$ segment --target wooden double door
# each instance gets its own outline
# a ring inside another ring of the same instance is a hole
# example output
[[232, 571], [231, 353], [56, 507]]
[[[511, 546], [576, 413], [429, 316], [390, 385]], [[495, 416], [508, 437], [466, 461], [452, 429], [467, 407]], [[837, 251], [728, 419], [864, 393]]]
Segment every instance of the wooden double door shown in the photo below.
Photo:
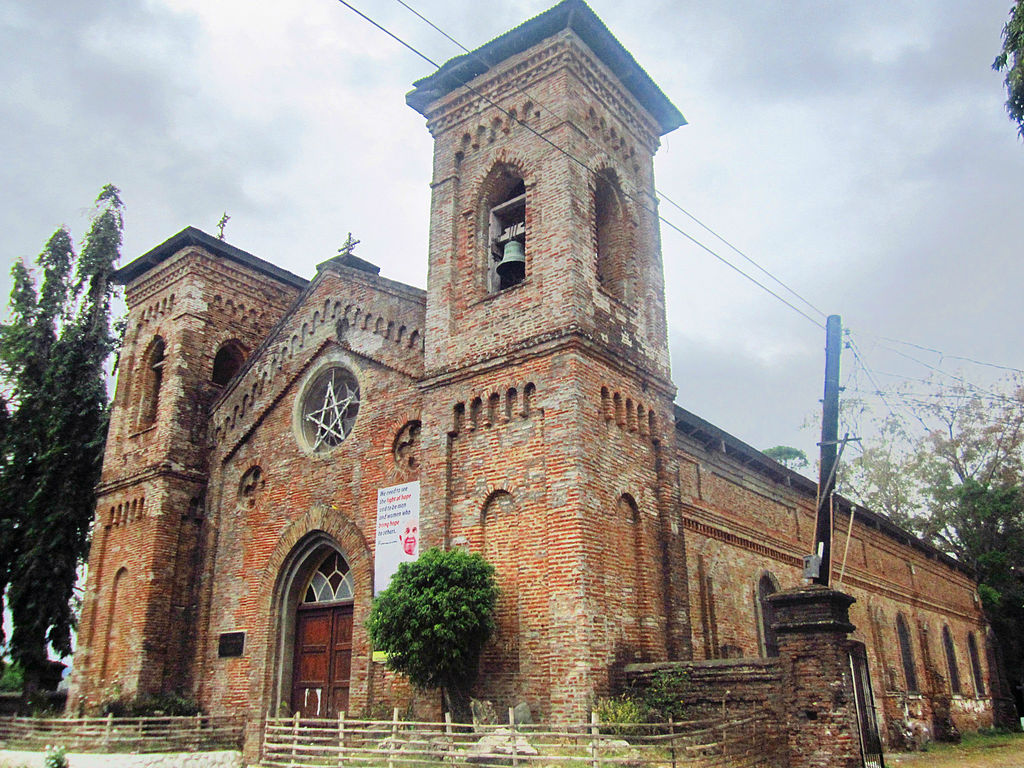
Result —
[[352, 603], [333, 606], [300, 606], [297, 612], [291, 699], [292, 712], [298, 712], [303, 717], [318, 718], [335, 717], [341, 711], [347, 710], [349, 697], [352, 645], [353, 611]]

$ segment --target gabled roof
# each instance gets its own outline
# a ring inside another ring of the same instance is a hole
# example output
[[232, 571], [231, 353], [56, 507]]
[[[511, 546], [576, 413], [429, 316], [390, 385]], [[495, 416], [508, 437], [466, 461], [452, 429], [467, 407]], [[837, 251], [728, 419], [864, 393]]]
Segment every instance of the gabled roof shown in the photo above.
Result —
[[197, 246], [226, 259], [247, 266], [287, 284], [301, 289], [307, 285], [307, 280], [210, 235], [196, 228], [189, 226], [115, 272], [113, 278], [116, 283], [125, 284], [153, 268], [185, 247]]
[[663, 135], [686, 123], [685, 118], [583, 0], [564, 0], [559, 4], [489, 42], [474, 51], [449, 60], [433, 74], [414, 82], [414, 89], [406, 95], [407, 104], [424, 115], [430, 104], [464, 85], [501, 62], [524, 51], [566, 29], [570, 29], [578, 35], [604, 64], [611, 70], [624, 86], [657, 121]]

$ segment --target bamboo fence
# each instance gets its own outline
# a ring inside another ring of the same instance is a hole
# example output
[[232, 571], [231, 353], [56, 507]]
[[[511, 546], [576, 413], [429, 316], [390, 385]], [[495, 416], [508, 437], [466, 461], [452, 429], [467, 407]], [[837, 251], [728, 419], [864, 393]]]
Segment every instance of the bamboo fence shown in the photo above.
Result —
[[752, 717], [725, 722], [712, 720], [639, 724], [605, 724], [593, 716], [588, 723], [552, 726], [515, 724], [510, 710], [509, 725], [468, 725], [445, 722], [399, 721], [397, 709], [391, 720], [350, 720], [342, 712], [336, 719], [272, 718], [265, 723], [261, 765], [270, 768], [292, 768], [300, 766], [329, 766], [356, 768], [443, 768], [447, 766], [535, 766], [585, 768], [661, 766], [665, 768], [711, 768], [719, 765], [734, 768], [775, 768], [786, 764], [785, 737], [764, 718]]
[[40, 718], [20, 717], [0, 718], [0, 746], [9, 749], [39, 750], [51, 745], [64, 747], [69, 750], [88, 752], [190, 752], [240, 748], [244, 723], [236, 717], [199, 715], [183, 717], [158, 717], [116, 718], [112, 716], [75, 718]]

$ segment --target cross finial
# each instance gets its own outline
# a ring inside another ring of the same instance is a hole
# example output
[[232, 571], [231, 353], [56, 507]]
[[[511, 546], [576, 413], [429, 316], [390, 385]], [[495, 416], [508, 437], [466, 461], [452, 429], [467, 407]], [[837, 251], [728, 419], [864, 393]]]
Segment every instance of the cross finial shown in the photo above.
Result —
[[218, 236], [220, 240], [224, 240], [224, 230], [227, 223], [231, 218], [225, 210], [217, 225], [219, 232]]
[[354, 247], [362, 241], [353, 239], [352, 233], [349, 232], [346, 239], [341, 248], [338, 249], [338, 255], [343, 257], [353, 255]]

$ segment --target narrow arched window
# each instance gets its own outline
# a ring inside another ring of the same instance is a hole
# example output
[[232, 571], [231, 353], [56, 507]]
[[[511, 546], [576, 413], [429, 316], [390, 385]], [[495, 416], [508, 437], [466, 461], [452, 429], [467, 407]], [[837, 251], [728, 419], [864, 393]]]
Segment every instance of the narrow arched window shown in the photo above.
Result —
[[773, 627], [774, 619], [774, 614], [772, 605], [768, 598], [779, 589], [773, 576], [769, 573], [764, 573], [759, 580], [757, 587], [758, 605], [760, 613], [761, 634], [763, 642], [763, 652], [766, 657], [777, 657], [779, 652], [777, 635]]
[[618, 520], [613, 530], [617, 535], [616, 549], [624, 567], [620, 577], [624, 583], [609, 586], [608, 598], [612, 596], [616, 590], [622, 590], [626, 595], [633, 594], [633, 606], [636, 611], [636, 622], [639, 624], [644, 613], [645, 604], [644, 581], [644, 529], [641, 515], [634, 497], [624, 493], [619, 499], [617, 512]]
[[221, 345], [214, 358], [212, 375], [211, 379], [214, 384], [224, 386], [237, 374], [245, 360], [245, 352], [239, 343], [235, 341], [228, 341]]
[[494, 293], [513, 287], [525, 279], [526, 271], [527, 236], [526, 226], [527, 216], [527, 198], [524, 180], [512, 166], [501, 165], [494, 169], [485, 183], [485, 196], [487, 239], [487, 292]]
[[127, 649], [123, 647], [122, 640], [126, 638], [129, 634], [121, 624], [130, 613], [123, 607], [126, 600], [125, 591], [125, 583], [127, 579], [127, 569], [123, 567], [116, 572], [112, 583], [107, 607], [108, 611], [104, 642], [102, 662], [100, 668], [100, 679], [104, 681], [117, 675], [111, 671], [118, 669], [118, 663], [127, 657]]
[[139, 428], [145, 428], [155, 423], [158, 413], [160, 393], [163, 382], [164, 370], [166, 361], [165, 352], [165, 341], [158, 336], [152, 340], [143, 360], [143, 364], [139, 412]]
[[955, 649], [951, 633], [948, 625], [944, 625], [942, 634], [943, 644], [948, 670], [951, 693], [958, 695], [962, 693], [958, 666]]
[[968, 634], [967, 638], [968, 642], [968, 648], [976, 697], [982, 697], [986, 695], [986, 691], [976, 638], [973, 632]]
[[909, 627], [903, 614], [898, 614], [896, 621], [896, 628], [907, 693], [918, 693], [919, 689]]
[[612, 171], [604, 170], [597, 174], [594, 193], [595, 241], [597, 260], [597, 275], [600, 285], [618, 299], [625, 301], [629, 299], [628, 282], [630, 274], [629, 231], [623, 199], [617, 179]]

